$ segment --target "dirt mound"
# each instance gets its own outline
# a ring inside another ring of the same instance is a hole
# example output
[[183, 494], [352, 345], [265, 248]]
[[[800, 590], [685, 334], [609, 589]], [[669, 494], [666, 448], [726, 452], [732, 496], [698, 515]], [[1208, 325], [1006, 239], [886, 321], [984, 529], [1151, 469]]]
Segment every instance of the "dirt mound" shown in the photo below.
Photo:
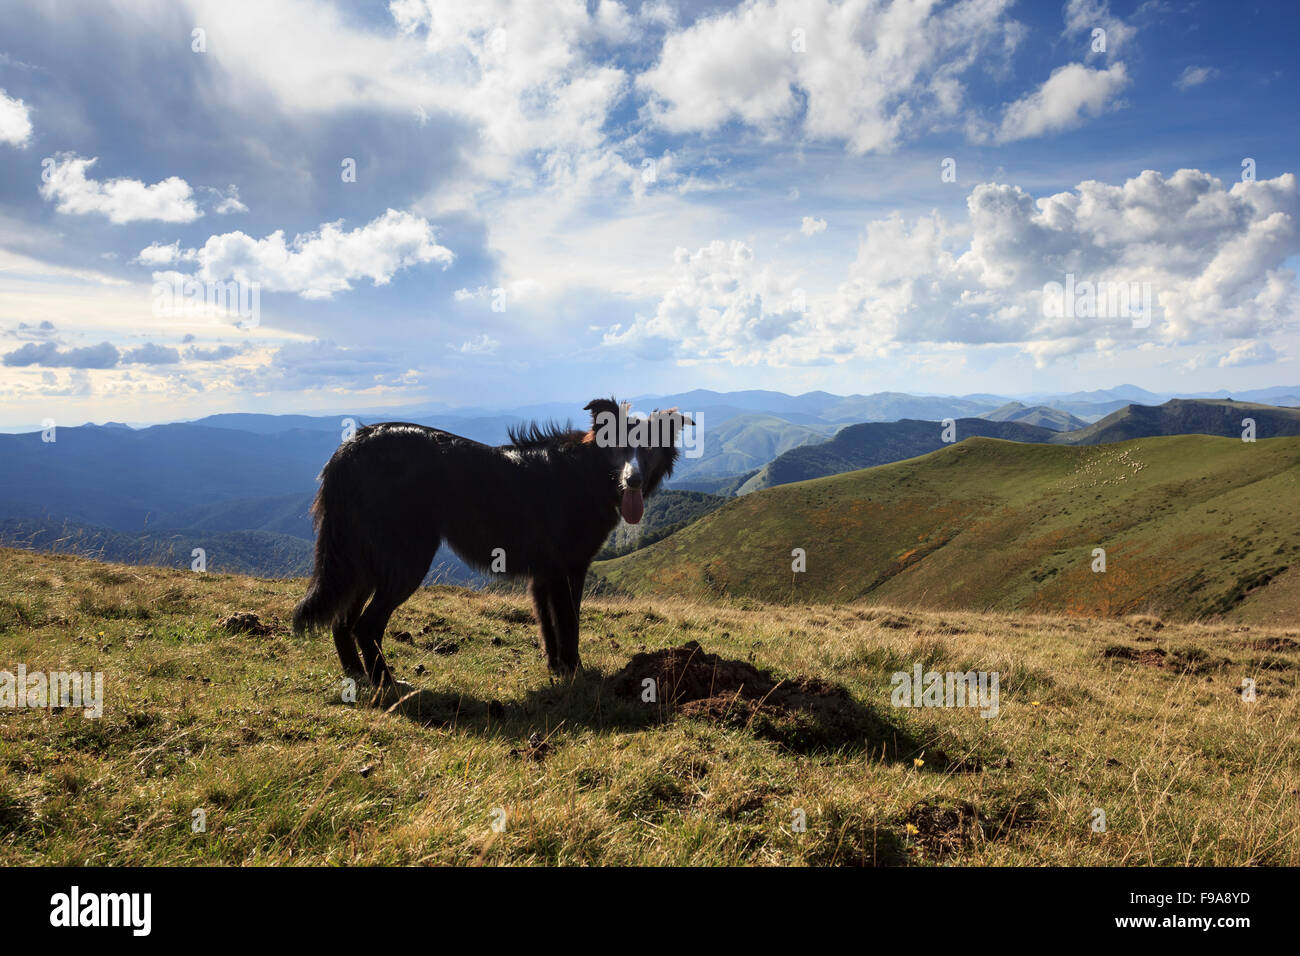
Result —
[[1199, 675], [1221, 670], [1230, 665], [1231, 661], [1225, 657], [1216, 657], [1197, 647], [1176, 648], [1168, 652], [1161, 647], [1138, 648], [1121, 645], [1113, 645], [1103, 649], [1102, 656], [1106, 658], [1125, 660], [1158, 668], [1166, 668], [1183, 673]]
[[262, 622], [257, 614], [252, 612], [237, 612], [216, 622], [218, 627], [232, 634], [248, 634], [256, 636], [265, 636], [270, 634], [272, 630], [271, 626]]
[[1167, 663], [1167, 652], [1161, 648], [1155, 647], [1142, 649], [1120, 645], [1107, 646], [1103, 651], [1102, 657], [1132, 661], [1157, 667], [1164, 667]]
[[1291, 652], [1300, 650], [1300, 642], [1287, 637], [1269, 637], [1240, 642], [1239, 646], [1253, 650], [1279, 652]]
[[[744, 661], [730, 660], [705, 652], [696, 641], [690, 641], [678, 647], [637, 654], [608, 681], [611, 691], [620, 699], [653, 707], [658, 718], [691, 717], [746, 729], [800, 752], [847, 747], [868, 747], [890, 759], [905, 759], [923, 750], [903, 729], [892, 726], [856, 700], [844, 687], [811, 677], [779, 678]], [[647, 700], [647, 681], [653, 681], [653, 700]], [[937, 753], [931, 749], [927, 762]]]

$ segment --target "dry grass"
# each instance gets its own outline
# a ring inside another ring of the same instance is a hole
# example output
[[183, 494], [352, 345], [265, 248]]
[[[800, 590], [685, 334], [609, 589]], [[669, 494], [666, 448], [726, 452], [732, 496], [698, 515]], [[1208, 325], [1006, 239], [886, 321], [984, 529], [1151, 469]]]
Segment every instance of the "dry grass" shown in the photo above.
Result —
[[[302, 583], [118, 566], [3, 550], [0, 559], [0, 669], [104, 671], [105, 715], [93, 721], [74, 711], [0, 711], [0, 864], [391, 863], [518, 864], [1300, 864], [1299, 631], [1161, 623], [1158, 619], [1094, 620], [820, 605], [778, 607], [742, 600], [716, 605], [667, 600], [590, 600], [582, 609], [584, 676], [571, 684], [551, 684], [537, 651], [524, 599], [435, 587], [421, 592], [396, 616], [386, 641], [398, 674], [425, 689], [419, 716], [343, 703], [329, 638], [297, 639], [285, 627]], [[852, 740], [834, 751], [792, 752], [750, 730], [685, 719], [656, 724], [641, 703], [615, 699], [603, 680], [638, 652], [687, 642], [788, 675], [811, 675], [839, 683], [900, 733], [979, 771], [950, 773], [934, 758], [890, 760]], [[896, 709], [890, 703], [890, 675], [918, 662], [928, 669], [1000, 673], [1000, 716], [983, 720], [975, 709]], [[236, 611], [252, 611], [273, 629], [267, 638], [227, 634], [215, 622]], [[549, 744], [541, 761], [520, 754], [533, 733]], [[1241, 700], [1242, 678], [1256, 680], [1257, 701]], [[1092, 831], [1093, 808], [1105, 810], [1106, 833]], [[206, 812], [206, 833], [190, 831], [195, 809]], [[791, 828], [799, 810], [807, 817], [806, 833]], [[491, 828], [497, 809], [505, 811], [504, 831]]]

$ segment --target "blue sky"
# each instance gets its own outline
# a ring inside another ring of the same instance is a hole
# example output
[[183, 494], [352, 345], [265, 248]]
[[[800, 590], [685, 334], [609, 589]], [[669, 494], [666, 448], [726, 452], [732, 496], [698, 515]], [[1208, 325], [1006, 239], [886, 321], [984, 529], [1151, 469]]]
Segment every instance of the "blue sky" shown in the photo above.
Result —
[[[0, 423], [169, 420], [227, 411], [324, 411], [433, 402], [491, 407], [708, 388], [1010, 394], [1137, 384], [1156, 391], [1202, 391], [1300, 383], [1295, 80], [1296, 14], [1292, 3], [805, 0], [727, 4], [600, 2], [362, 2], [33, 2], [6, 12], [0, 52]], [[1148, 304], [1141, 316], [1052, 299], [1067, 286], [1130, 291]], [[193, 289], [244, 294], [199, 314], [184, 307]]]

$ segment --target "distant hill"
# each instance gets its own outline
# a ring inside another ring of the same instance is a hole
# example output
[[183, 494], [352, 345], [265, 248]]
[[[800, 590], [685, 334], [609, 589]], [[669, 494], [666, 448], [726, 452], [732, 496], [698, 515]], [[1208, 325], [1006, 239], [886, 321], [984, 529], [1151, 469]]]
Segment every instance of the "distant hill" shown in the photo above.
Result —
[[[980, 436], [1019, 441], [1080, 445], [1112, 443], [1139, 437], [1182, 434], [1206, 434], [1240, 439], [1243, 418], [1254, 418], [1257, 438], [1300, 435], [1300, 410], [1217, 399], [1173, 400], [1154, 407], [1130, 404], [1092, 424], [1067, 432], [1020, 420], [958, 419], [956, 437]], [[844, 428], [829, 442], [801, 447], [779, 456], [746, 480], [737, 491], [742, 494], [782, 484], [851, 471], [921, 455], [943, 447], [940, 422], [867, 423]], [[997, 411], [1014, 416], [1019, 411], [1010, 404]], [[1052, 410], [1044, 409], [1041, 415], [1049, 415]]]
[[1042, 405], [1027, 406], [1019, 402], [1010, 402], [979, 417], [992, 421], [1014, 421], [1046, 428], [1056, 431], [1069, 431], [1085, 427], [1089, 423], [1062, 410]]
[[947, 396], [922, 396], [896, 392], [880, 392], [867, 395], [838, 396], [824, 391], [816, 391], [793, 396], [778, 392], [757, 390], [722, 393], [700, 389], [687, 392], [641, 400], [642, 405], [648, 401], [663, 407], [677, 405], [685, 412], [713, 406], [727, 406], [795, 421], [794, 416], [802, 416], [801, 422], [850, 423], [869, 421], [893, 421], [902, 418], [935, 418], [976, 416], [1007, 402], [1005, 397], [989, 397], [985, 400]]
[[270, 435], [178, 423], [137, 430], [88, 426], [57, 429], [54, 442], [42, 442], [40, 434], [0, 435], [0, 517], [56, 519], [129, 532], [143, 532], [157, 516], [254, 496], [272, 497], [301, 492], [314, 486], [316, 477], [341, 440], [338, 432], [292, 430]]
[[1054, 443], [1078, 445], [1112, 443], [1139, 437], [1181, 434], [1204, 434], [1240, 439], [1243, 431], [1242, 421], [1246, 418], [1254, 419], [1257, 439], [1300, 435], [1300, 409], [1222, 400], [1205, 399], [1191, 400], [1175, 399], [1158, 406], [1129, 405], [1080, 430], [1058, 435], [1051, 439]]
[[316, 491], [310, 490], [287, 495], [227, 500], [199, 505], [160, 515], [150, 524], [158, 528], [199, 528], [220, 532], [252, 529], [290, 535], [310, 541], [314, 539], [314, 531], [309, 510]]
[[[1300, 438], [1277, 438], [1248, 443], [1232, 438], [1187, 435], [1138, 439], [1116, 445], [1074, 447], [973, 438], [917, 459], [769, 489], [735, 499], [676, 534], [624, 557], [596, 565], [593, 572], [618, 588], [707, 598], [727, 595], [800, 602], [858, 600], [933, 608], [1009, 609], [1107, 615], [1148, 610], [1181, 618], [1228, 615], [1264, 622], [1294, 613], [1295, 568], [1300, 566]], [[806, 550], [807, 572], [792, 573], [792, 549]], [[1095, 548], [1106, 549], [1106, 571], [1093, 571]]]
[[[775, 458], [740, 486], [738, 493], [746, 494], [766, 488], [859, 469], [915, 457], [945, 447], [943, 425], [936, 421], [905, 420], [897, 422], [864, 423], [843, 428], [832, 440], [819, 444], [800, 447]], [[1051, 429], [1019, 422], [992, 421], [981, 418], [964, 418], [955, 420], [955, 435], [959, 439], [975, 436], [998, 438], [1012, 441], [1045, 442], [1057, 433]]]
[[674, 470], [673, 478], [677, 481], [732, 475], [756, 469], [786, 451], [806, 444], [823, 442], [834, 432], [836, 425], [813, 426], [794, 424], [772, 415], [745, 414], [733, 418], [715, 427], [709, 427], [707, 419], [703, 422], [703, 453], [699, 458], [681, 457]]
[[[264, 577], [295, 577], [307, 575], [311, 571], [314, 539], [254, 529], [222, 531], [189, 528], [135, 532], [125, 532], [63, 520], [0, 518], [0, 545], [36, 551], [68, 554], [128, 564], [190, 569], [193, 549], [202, 547], [209, 571], [252, 574]], [[489, 577], [469, 567], [445, 546], [436, 557], [424, 583], [442, 583], [480, 587], [492, 582]]]
[[129, 564], [181, 568], [191, 568], [194, 548], [203, 548], [208, 571], [256, 574], [266, 577], [292, 577], [306, 575], [311, 569], [312, 542], [287, 535], [254, 530], [215, 532], [187, 529], [134, 533], [58, 520], [0, 519], [0, 545], [37, 551], [67, 554]]

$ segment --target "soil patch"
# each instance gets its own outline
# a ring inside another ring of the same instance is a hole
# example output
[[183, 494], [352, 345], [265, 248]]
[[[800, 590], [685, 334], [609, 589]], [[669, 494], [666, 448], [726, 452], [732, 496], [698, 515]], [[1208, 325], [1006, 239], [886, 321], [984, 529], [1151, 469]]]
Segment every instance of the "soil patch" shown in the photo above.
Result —
[[[608, 679], [609, 688], [617, 698], [655, 708], [656, 718], [667, 720], [679, 715], [746, 729], [798, 752], [866, 747], [890, 760], [911, 759], [925, 749], [901, 727], [896, 727], [854, 699], [845, 687], [813, 677], [780, 678], [747, 662], [727, 659], [705, 652], [696, 641], [690, 641], [680, 646], [633, 656], [627, 665]], [[932, 748], [926, 751], [925, 766], [939, 770], [955, 769], [943, 754]]]
[[236, 634], [249, 634], [255, 636], [265, 636], [270, 634], [272, 630], [271, 626], [262, 622], [256, 613], [250, 612], [237, 612], [217, 621], [217, 626], [229, 633]]
[[983, 814], [971, 803], [964, 801], [945, 801], [923, 800], [912, 805], [902, 817], [909, 840], [928, 853], [940, 857], [960, 850], [974, 843], [1002, 839], [1013, 829], [1031, 824], [1037, 816], [1037, 806], [1032, 802], [1018, 802]]

